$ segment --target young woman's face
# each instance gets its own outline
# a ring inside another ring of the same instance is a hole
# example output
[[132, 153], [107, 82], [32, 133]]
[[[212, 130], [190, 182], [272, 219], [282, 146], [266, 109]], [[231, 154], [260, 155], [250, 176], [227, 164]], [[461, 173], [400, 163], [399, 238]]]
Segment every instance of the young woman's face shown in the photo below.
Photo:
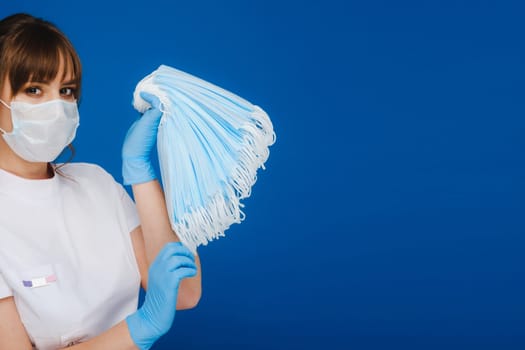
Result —
[[[12, 95], [11, 87], [8, 79], [5, 80], [0, 93], [0, 98], [8, 104], [12, 101], [19, 101], [34, 104], [42, 103], [57, 99], [62, 99], [71, 102], [75, 101], [75, 94], [78, 87], [75, 85], [72, 74], [63, 74], [64, 64], [61, 63], [60, 68], [54, 80], [50, 81], [28, 81], [16, 95]], [[12, 131], [12, 122], [9, 109], [0, 104], [0, 128], [8, 132]], [[66, 78], [62, 79], [63, 76]]]

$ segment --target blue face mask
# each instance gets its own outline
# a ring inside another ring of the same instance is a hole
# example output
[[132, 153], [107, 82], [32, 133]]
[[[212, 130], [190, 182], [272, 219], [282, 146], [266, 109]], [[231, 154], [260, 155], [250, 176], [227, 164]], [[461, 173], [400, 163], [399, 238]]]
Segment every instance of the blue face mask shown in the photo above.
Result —
[[48, 162], [53, 161], [74, 138], [76, 134], [76, 130], [79, 124], [79, 114], [76, 102], [69, 102], [57, 99], [42, 103], [34, 104], [23, 102], [13, 101], [10, 106], [4, 101], [0, 99], [0, 103], [10, 109], [13, 127], [11, 133], [1, 129], [2, 136], [13, 152], [23, 159], [30, 162]]
[[267, 114], [259, 107], [228, 91], [182, 71], [166, 66], [162, 66], [138, 83], [134, 95], [134, 107], [143, 113], [150, 105], [140, 98], [140, 92], [147, 92], [158, 97], [161, 103], [160, 108], [163, 114], [159, 127], [157, 142], [160, 167], [168, 211], [172, 227], [182, 242], [193, 251], [200, 245], [224, 235], [224, 231], [233, 223], [239, 223], [244, 217], [240, 200], [250, 196], [251, 188], [255, 182], [257, 169], [263, 166], [269, 155], [268, 147], [276, 141], [272, 124]]

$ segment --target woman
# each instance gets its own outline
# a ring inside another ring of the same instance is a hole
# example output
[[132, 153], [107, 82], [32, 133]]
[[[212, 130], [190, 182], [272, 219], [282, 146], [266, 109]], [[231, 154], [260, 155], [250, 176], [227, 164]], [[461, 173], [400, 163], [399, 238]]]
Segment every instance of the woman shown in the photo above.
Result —
[[[157, 339], [170, 329], [177, 309], [193, 308], [201, 296], [200, 260], [179, 242], [170, 227], [162, 191], [149, 160], [161, 114], [158, 100], [152, 95], [142, 95], [153, 107], [131, 126], [122, 147], [124, 184], [132, 185], [136, 206], [121, 186], [103, 169], [93, 164], [69, 163], [58, 165], [51, 163], [74, 138], [78, 122], [77, 102], [80, 96], [81, 68], [79, 59], [69, 40], [51, 23], [25, 14], [15, 14], [0, 21], [0, 164], [0, 307], [0, 349], [54, 349], [68, 347], [75, 349], [149, 349]], [[140, 284], [146, 291], [145, 302], [137, 311], [138, 292]]]

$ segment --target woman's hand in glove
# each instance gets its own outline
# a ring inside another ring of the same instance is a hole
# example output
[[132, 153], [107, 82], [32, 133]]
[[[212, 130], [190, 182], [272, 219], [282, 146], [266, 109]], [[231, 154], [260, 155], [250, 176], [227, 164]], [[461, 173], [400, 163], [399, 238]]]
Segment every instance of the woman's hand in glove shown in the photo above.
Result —
[[160, 101], [156, 96], [142, 91], [140, 96], [153, 107], [148, 110], [137, 120], [132, 125], [128, 131], [125, 138], [122, 150], [122, 172], [124, 184], [129, 185], [137, 184], [147, 182], [155, 179], [156, 175], [151, 163], [150, 158], [151, 151], [156, 142], [158, 128], [162, 114], [160, 110]]
[[148, 285], [144, 302], [140, 309], [126, 318], [131, 337], [140, 350], [144, 350], [148, 349], [153, 345], [156, 340], [169, 331], [172, 325], [175, 315], [178, 290], [179, 285], [182, 279], [195, 276], [197, 272], [194, 255], [184, 246], [179, 242], [173, 242], [165, 245], [159, 253], [149, 268]]

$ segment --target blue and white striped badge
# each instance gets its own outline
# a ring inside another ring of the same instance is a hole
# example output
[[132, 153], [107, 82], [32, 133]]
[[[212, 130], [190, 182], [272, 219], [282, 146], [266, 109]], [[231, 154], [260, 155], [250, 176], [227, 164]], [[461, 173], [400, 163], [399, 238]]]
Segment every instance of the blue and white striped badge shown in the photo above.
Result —
[[56, 279], [56, 275], [53, 274], [48, 276], [36, 278], [29, 280], [23, 280], [22, 282], [24, 287], [30, 288], [34, 288], [46, 286], [50, 285], [52, 283], [56, 282], [57, 278]]

